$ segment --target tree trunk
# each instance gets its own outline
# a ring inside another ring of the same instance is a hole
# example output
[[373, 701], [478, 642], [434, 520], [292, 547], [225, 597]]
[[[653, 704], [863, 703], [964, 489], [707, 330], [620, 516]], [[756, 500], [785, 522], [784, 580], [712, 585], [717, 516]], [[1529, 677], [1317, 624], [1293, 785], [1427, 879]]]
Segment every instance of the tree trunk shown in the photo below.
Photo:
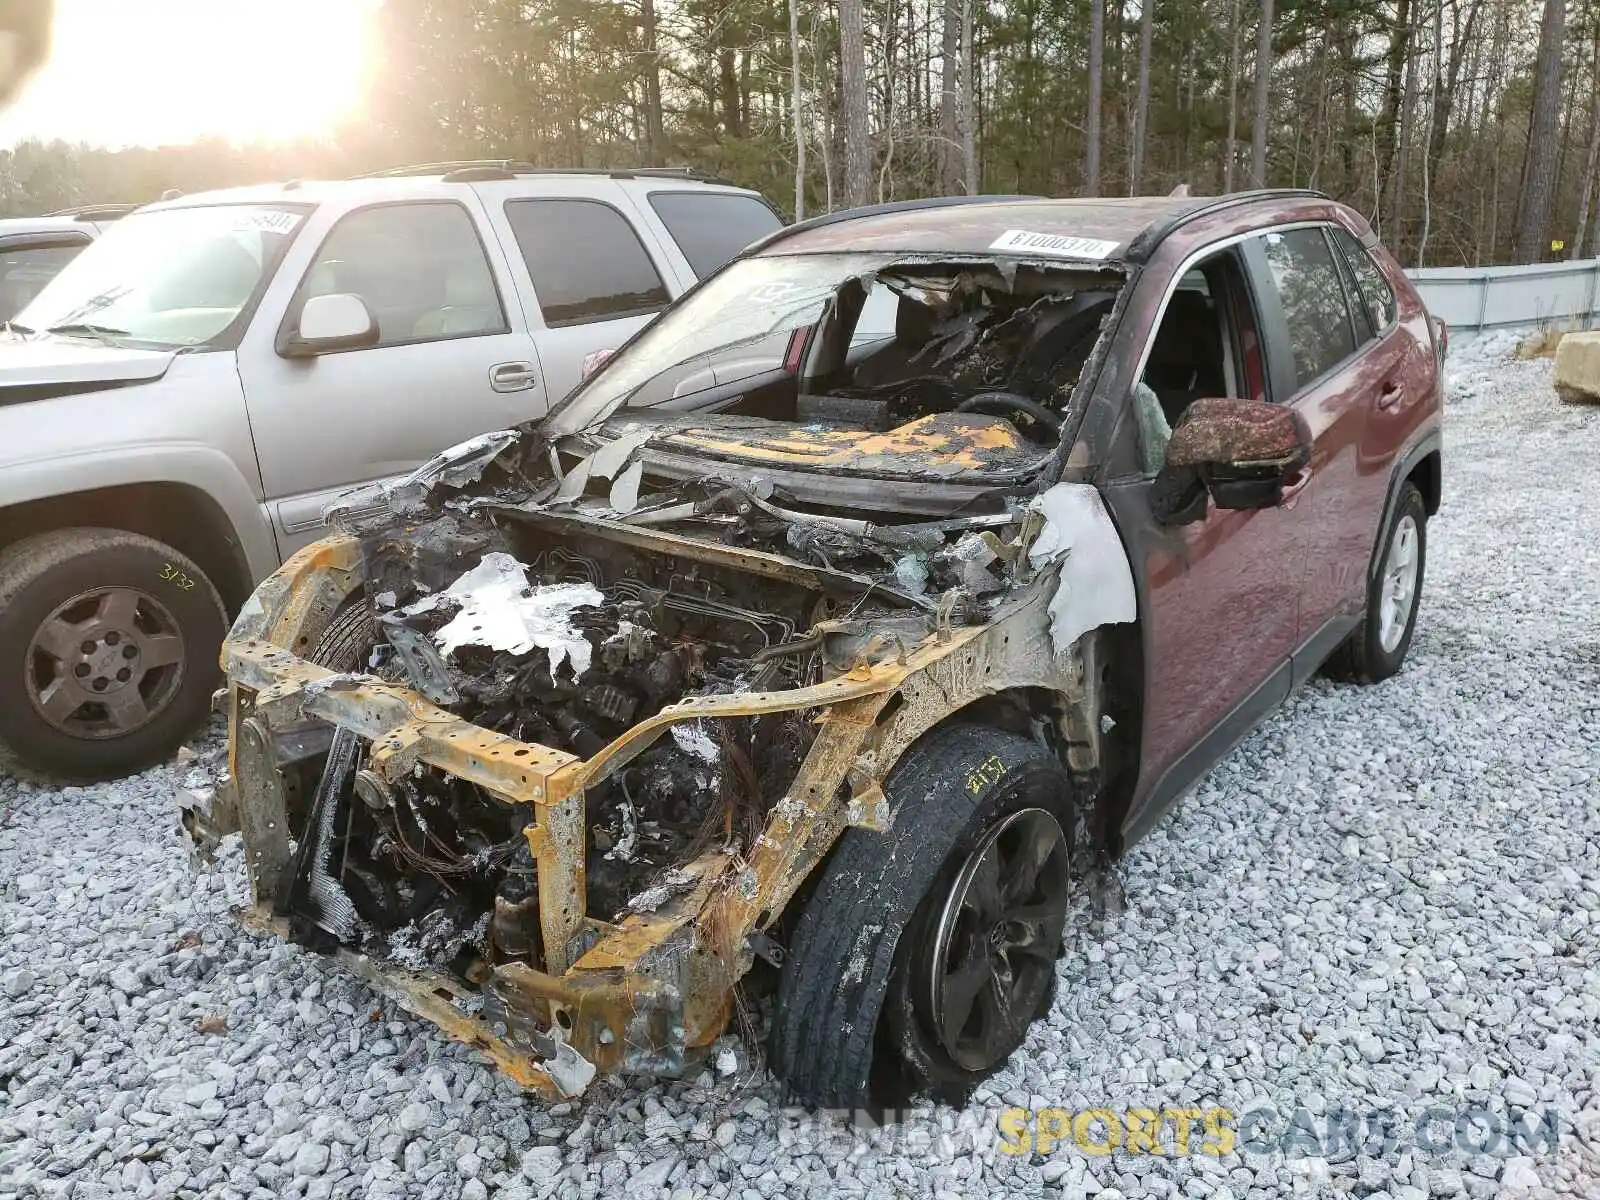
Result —
[[976, 56], [974, 45], [974, 0], [962, 0], [961, 83], [959, 109], [962, 132], [963, 185], [966, 194], [973, 195], [979, 191], [979, 182], [975, 143], [975, 134], [977, 121]]
[[1538, 53], [1526, 162], [1523, 178], [1522, 210], [1518, 225], [1514, 258], [1518, 263], [1530, 263], [1538, 260], [1549, 225], [1554, 198], [1561, 84], [1561, 58], [1565, 24], [1565, 0], [1545, 0]]
[[1413, 137], [1418, 85], [1419, 57], [1416, 51], [1416, 37], [1413, 29], [1406, 37], [1407, 51], [1398, 138], [1394, 150], [1394, 167], [1392, 175], [1392, 192], [1387, 206], [1391, 214], [1390, 224], [1385, 234], [1386, 240], [1397, 255], [1404, 256], [1403, 244], [1408, 193], [1408, 167], [1410, 150]]
[[1228, 76], [1228, 128], [1224, 161], [1222, 190], [1224, 194], [1232, 192], [1237, 158], [1238, 78], [1241, 67], [1240, 26], [1240, 0], [1232, 0], [1230, 28], [1230, 58]]
[[1105, 0], [1090, 0], [1089, 59], [1088, 94], [1085, 127], [1085, 157], [1083, 193], [1087, 196], [1098, 196], [1100, 188], [1101, 122], [1101, 99], [1103, 76], [1103, 55]]
[[862, 0], [839, 0], [840, 42], [842, 89], [842, 110], [845, 150], [845, 201], [850, 206], [865, 205], [870, 198], [872, 181], [872, 150], [870, 138]]
[[668, 156], [662, 106], [660, 59], [655, 0], [641, 0], [641, 29], [645, 58], [644, 81], [646, 136], [648, 158], [651, 165], [665, 165]]
[[1592, 60], [1595, 79], [1592, 89], [1588, 147], [1585, 167], [1582, 179], [1576, 229], [1568, 251], [1569, 260], [1576, 260], [1583, 257], [1583, 248], [1594, 190], [1597, 167], [1600, 163], [1600, 28], [1596, 29]]
[[1150, 97], [1150, 78], [1153, 30], [1153, 16], [1154, 0], [1143, 0], [1140, 25], [1140, 45], [1138, 69], [1138, 87], [1134, 123], [1128, 194], [1136, 196], [1141, 192], [1146, 151]]
[[1390, 194], [1389, 185], [1393, 169], [1395, 148], [1398, 141], [1404, 76], [1410, 53], [1411, 13], [1411, 0], [1398, 0], [1394, 27], [1387, 58], [1383, 108], [1378, 123], [1381, 134], [1379, 178], [1380, 193], [1374, 197], [1375, 208], [1380, 214]]
[[961, 32], [963, 5], [961, 0], [944, 0], [942, 21], [940, 123], [941, 133], [940, 192], [949, 195], [955, 194], [961, 188], [962, 162], [959, 115]]
[[804, 121], [798, 7], [799, 0], [788, 0], [789, 39], [791, 59], [791, 110], [795, 147], [795, 185], [794, 216], [796, 223], [805, 219], [805, 191], [807, 142]]
[[1251, 181], [1253, 188], [1265, 187], [1272, 51], [1273, 0], [1262, 0], [1255, 72], [1254, 110], [1252, 136], [1252, 160]]
[[1433, 21], [1433, 63], [1432, 82], [1433, 92], [1429, 109], [1429, 131], [1423, 145], [1422, 172], [1422, 188], [1423, 216], [1417, 252], [1416, 265], [1418, 269], [1424, 267], [1426, 249], [1431, 230], [1432, 216], [1432, 195], [1433, 149], [1436, 130], [1434, 123], [1445, 118], [1440, 93], [1442, 88], [1441, 69], [1443, 50], [1443, 0], [1436, 0]]

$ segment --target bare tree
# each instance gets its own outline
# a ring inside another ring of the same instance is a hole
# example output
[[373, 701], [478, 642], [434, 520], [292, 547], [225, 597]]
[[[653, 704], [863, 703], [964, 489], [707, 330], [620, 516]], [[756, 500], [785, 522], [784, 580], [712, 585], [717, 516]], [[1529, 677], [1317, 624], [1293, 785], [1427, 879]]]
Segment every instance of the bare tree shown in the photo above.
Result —
[[1597, 166], [1600, 162], [1600, 26], [1596, 27], [1592, 60], [1595, 75], [1591, 100], [1588, 150], [1582, 179], [1575, 234], [1568, 248], [1569, 259], [1575, 260], [1583, 257], [1583, 248], [1595, 186]]
[[1228, 127], [1224, 160], [1222, 192], [1226, 194], [1232, 191], [1237, 157], [1238, 79], [1241, 67], [1240, 26], [1240, 0], [1232, 0], [1230, 28], [1230, 59], [1228, 75]]
[[1142, 187], [1148, 129], [1148, 116], [1150, 101], [1150, 78], [1153, 30], [1153, 18], [1154, 0], [1142, 0], [1140, 27], [1140, 42], [1138, 72], [1138, 87], [1134, 123], [1129, 182], [1129, 195], [1139, 195]]
[[962, 0], [961, 80], [960, 115], [962, 129], [963, 181], [966, 194], [976, 194], [979, 186], [975, 144], [976, 116], [976, 101], [973, 0]]
[[1536, 261], [1549, 226], [1557, 180], [1562, 54], [1565, 23], [1565, 0], [1545, 0], [1535, 72], [1533, 102], [1524, 172], [1520, 214], [1514, 251], [1514, 261], [1525, 263]]
[[664, 165], [668, 155], [662, 107], [661, 68], [655, 0], [640, 0], [640, 24], [645, 59], [644, 82], [645, 98], [646, 138], [650, 163], [654, 165]]
[[1272, 54], [1273, 0], [1261, 0], [1261, 9], [1255, 70], [1254, 113], [1253, 117], [1251, 183], [1254, 188], [1265, 187], [1266, 160]]
[[962, 39], [963, 3], [959, 0], [945, 0], [942, 10], [941, 43], [941, 88], [940, 111], [941, 148], [940, 167], [941, 190], [946, 194], [955, 194], [960, 187], [962, 161], [959, 134], [960, 59]]
[[1097, 196], [1100, 190], [1101, 118], [1105, 0], [1090, 0], [1088, 101], [1085, 125], [1085, 140], [1084, 195]]
[[839, 0], [842, 108], [845, 160], [845, 199], [849, 206], [865, 205], [870, 198], [872, 183], [872, 150], [870, 140], [868, 96], [866, 70], [863, 7], [862, 0]]
[[788, 0], [789, 37], [791, 60], [791, 110], [795, 147], [795, 188], [794, 215], [797, 222], [805, 218], [805, 190], [807, 141], [804, 122], [798, 6], [800, 0]]

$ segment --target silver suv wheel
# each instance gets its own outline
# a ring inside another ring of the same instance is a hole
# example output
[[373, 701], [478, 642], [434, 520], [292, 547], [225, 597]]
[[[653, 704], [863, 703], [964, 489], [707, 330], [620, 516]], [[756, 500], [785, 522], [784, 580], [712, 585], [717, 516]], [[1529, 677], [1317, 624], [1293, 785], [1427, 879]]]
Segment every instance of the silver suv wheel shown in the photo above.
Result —
[[1406, 513], [1394, 526], [1384, 564], [1380, 598], [1379, 627], [1379, 641], [1385, 653], [1393, 653], [1404, 636], [1416, 601], [1419, 572], [1419, 531], [1414, 518]]

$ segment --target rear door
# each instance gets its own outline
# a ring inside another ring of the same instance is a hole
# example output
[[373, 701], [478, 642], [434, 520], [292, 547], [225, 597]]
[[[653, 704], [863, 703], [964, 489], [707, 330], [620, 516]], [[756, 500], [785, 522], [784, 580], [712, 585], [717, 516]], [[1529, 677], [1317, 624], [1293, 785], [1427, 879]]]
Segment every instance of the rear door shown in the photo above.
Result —
[[476, 184], [496, 236], [506, 256], [545, 372], [545, 387], [553, 404], [576, 386], [597, 355], [616, 350], [693, 282], [670, 258], [647, 228], [633, 216], [633, 206], [614, 181], [598, 178], [584, 182], [593, 195], [573, 196], [571, 183], [557, 178], [524, 177]]
[[1306, 645], [1300, 669], [1308, 671], [1351, 630], [1361, 611], [1365, 592], [1365, 567], [1387, 472], [1366, 456], [1370, 422], [1395, 374], [1396, 363], [1385, 342], [1376, 338], [1359, 305], [1352, 305], [1349, 269], [1334, 239], [1334, 227], [1319, 222], [1267, 231], [1246, 245], [1246, 254], [1261, 302], [1267, 359], [1276, 391], [1305, 418], [1314, 439], [1309, 481], [1300, 499], [1310, 545], [1300, 603], [1299, 642]]
[[[277, 320], [264, 307], [241, 346], [238, 359], [264, 484], [284, 554], [322, 534], [325, 505], [351, 486], [405, 473], [442, 449], [479, 433], [538, 417], [548, 409], [548, 392], [504, 263], [496, 246], [480, 236], [481, 211], [469, 189], [457, 189], [448, 197], [373, 204], [350, 210], [326, 229], [310, 262], [300, 259], [292, 297]], [[373, 347], [306, 358], [285, 358], [277, 346], [309, 296], [341, 292], [359, 295], [378, 319], [379, 343]]]

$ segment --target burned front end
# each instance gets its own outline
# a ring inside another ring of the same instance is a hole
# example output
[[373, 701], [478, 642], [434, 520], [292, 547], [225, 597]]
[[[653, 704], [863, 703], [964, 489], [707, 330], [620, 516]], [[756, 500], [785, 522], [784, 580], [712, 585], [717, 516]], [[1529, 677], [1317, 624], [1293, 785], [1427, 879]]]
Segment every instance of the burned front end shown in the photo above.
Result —
[[[1041, 456], [1000, 416], [938, 412], [911, 415], [900, 433], [732, 415], [625, 420], [554, 442], [532, 429], [490, 435], [442, 457], [367, 507], [345, 506], [338, 534], [299, 552], [251, 598], [223, 649], [230, 685], [231, 805], [242, 833], [254, 904], [249, 921], [339, 958], [385, 995], [482, 1050], [521, 1084], [557, 1095], [580, 1094], [596, 1071], [674, 1075], [730, 1025], [754, 960], [780, 961], [785, 907], [848, 825], [881, 829], [916, 812], [893, 811], [883, 781], [905, 748], [955, 713], [1004, 695], [1043, 697], [1030, 711], [1085, 771], [1094, 767], [1101, 719], [1090, 629], [1132, 617], [1132, 587], [1115, 533], [1091, 486], [999, 487], [984, 476], [1024, 477]], [[898, 489], [905, 511], [878, 521], [818, 502], [797, 479], [824, 454], [840, 460], [834, 483]], [[935, 502], [961, 485], [985, 498], [952, 504]]]

